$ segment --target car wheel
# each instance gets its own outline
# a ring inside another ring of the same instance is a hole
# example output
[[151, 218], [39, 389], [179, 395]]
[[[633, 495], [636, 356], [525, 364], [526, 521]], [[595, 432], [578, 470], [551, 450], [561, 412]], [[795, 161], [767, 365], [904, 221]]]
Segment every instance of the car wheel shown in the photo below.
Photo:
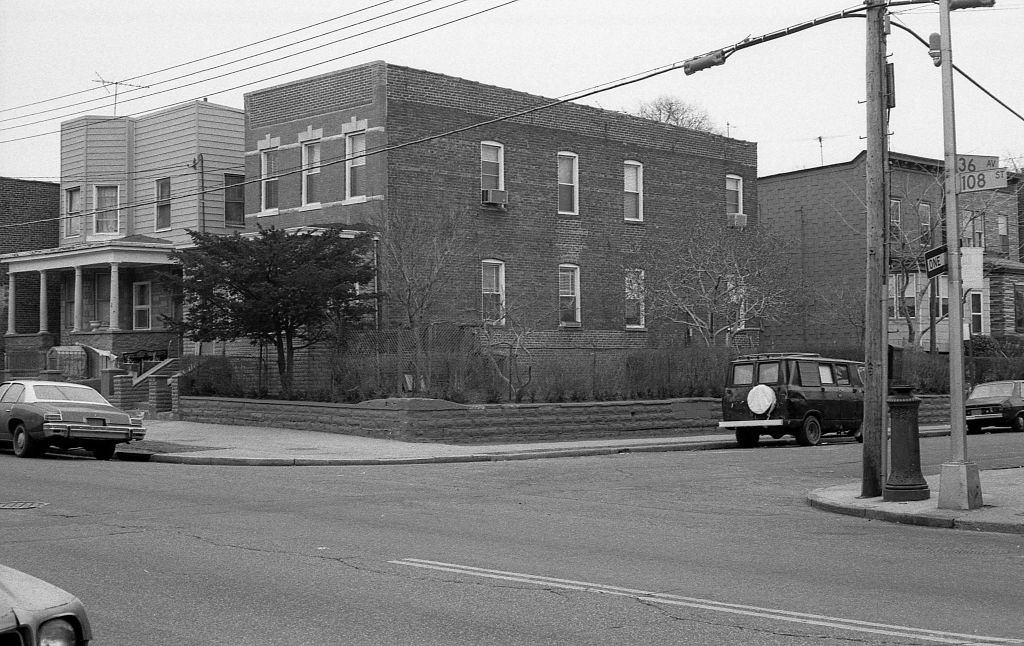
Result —
[[1012, 422], [1011, 427], [1014, 431], [1020, 432], [1024, 432], [1024, 415], [1018, 414]]
[[96, 459], [104, 461], [110, 460], [114, 455], [116, 448], [116, 444], [112, 443], [104, 443], [92, 446], [90, 450]]
[[850, 433], [850, 436], [854, 438], [858, 443], [863, 443], [864, 439], [863, 438], [863, 430], [862, 426], [858, 426], [857, 429]]
[[799, 444], [806, 446], [812, 446], [820, 443], [822, 431], [820, 421], [812, 415], [806, 417], [800, 429], [795, 434], [796, 439]]
[[735, 433], [738, 446], [742, 448], [751, 448], [756, 447], [759, 443], [760, 435], [757, 430], [745, 429], [738, 429]]
[[22, 458], [27, 458], [34, 457], [40, 454], [41, 450], [37, 443], [29, 435], [23, 424], [18, 423], [15, 427], [12, 434], [14, 452], [17, 457]]

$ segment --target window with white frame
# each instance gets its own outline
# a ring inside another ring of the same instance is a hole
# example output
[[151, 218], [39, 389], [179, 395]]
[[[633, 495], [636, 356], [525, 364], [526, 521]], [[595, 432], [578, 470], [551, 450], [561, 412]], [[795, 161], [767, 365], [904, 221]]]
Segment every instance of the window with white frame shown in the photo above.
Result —
[[917, 319], [917, 286], [918, 274], [910, 274], [905, 277], [899, 274], [890, 274], [888, 282], [889, 287], [888, 312], [888, 317], [904, 319], [908, 317], [912, 319]]
[[558, 269], [559, 301], [559, 321], [561, 326], [578, 326], [581, 322], [580, 291], [580, 274], [578, 265], [562, 264]]
[[[928, 294], [930, 314], [933, 318], [938, 319], [949, 315], [948, 282], [945, 276], [931, 279]], [[933, 289], [935, 291], [933, 298]]]
[[119, 220], [119, 186], [96, 186], [95, 195], [94, 234], [114, 234], [118, 232]]
[[278, 208], [279, 204], [278, 193], [279, 151], [276, 149], [268, 149], [261, 152], [261, 211], [266, 211]]
[[643, 221], [643, 165], [637, 161], [626, 160], [623, 167], [624, 181], [624, 219], [630, 221]]
[[482, 318], [485, 322], [500, 325], [505, 324], [505, 266], [502, 261], [494, 260], [484, 260], [481, 264], [481, 306]]
[[644, 283], [644, 271], [640, 269], [627, 269], [625, 275], [625, 325], [629, 328], [645, 328]]
[[726, 200], [727, 214], [743, 214], [743, 177], [736, 175], [730, 174], [726, 176]]
[[245, 222], [244, 211], [244, 206], [245, 176], [236, 174], [224, 174], [224, 181], [225, 188], [224, 193], [224, 212], [225, 224], [231, 226], [244, 226]]
[[984, 222], [985, 216], [984, 212], [977, 212], [970, 210], [965, 210], [961, 212], [961, 246], [966, 247], [979, 247], [983, 248], [985, 244], [984, 233]]
[[1001, 214], [997, 216], [997, 225], [1000, 248], [1001, 253], [1009, 253], [1010, 248], [1008, 232], [1008, 216]]
[[983, 334], [983, 326], [982, 293], [973, 290], [970, 294], [970, 331], [972, 335], [978, 335]]
[[133, 329], [140, 330], [146, 330], [151, 329], [152, 319], [151, 320], [152, 297], [152, 283], [147, 281], [133, 283]]
[[575, 153], [561, 152], [557, 154], [558, 168], [557, 176], [558, 182], [558, 212], [565, 214], [578, 214], [578, 157]]
[[164, 178], [156, 180], [156, 199], [155, 230], [165, 230], [170, 228], [171, 224], [171, 182], [170, 178]]
[[889, 199], [889, 238], [892, 240], [900, 240], [902, 236], [902, 204], [900, 199]]
[[482, 193], [482, 199], [486, 200], [486, 190], [504, 190], [504, 145], [491, 141], [485, 141], [480, 143], [480, 182]]
[[346, 135], [346, 199], [366, 196], [366, 132], [359, 132]]
[[65, 194], [65, 237], [77, 236], [81, 234], [81, 230], [82, 192], [80, 187], [66, 189]]
[[302, 144], [302, 205], [320, 203], [319, 182], [321, 166], [321, 145], [319, 141]]
[[919, 223], [920, 237], [922, 246], [930, 246], [932, 241], [932, 207], [930, 203], [918, 203], [917, 210]]

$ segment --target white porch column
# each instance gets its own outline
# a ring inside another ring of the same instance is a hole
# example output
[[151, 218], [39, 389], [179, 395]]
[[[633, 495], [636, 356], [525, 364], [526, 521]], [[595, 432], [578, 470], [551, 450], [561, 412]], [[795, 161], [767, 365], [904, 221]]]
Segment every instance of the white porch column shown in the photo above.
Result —
[[109, 323], [108, 330], [119, 330], [119, 262], [110, 262], [110, 278]]
[[12, 335], [16, 334], [15, 321], [15, 274], [11, 271], [8, 275], [8, 291], [7, 334]]
[[48, 293], [47, 286], [47, 274], [46, 270], [39, 270], [40, 285], [39, 300], [39, 333], [43, 334], [48, 332], [48, 302], [47, 297]]
[[75, 266], [75, 273], [74, 297], [73, 310], [72, 332], [78, 332], [82, 330], [83, 287], [83, 271], [81, 266]]

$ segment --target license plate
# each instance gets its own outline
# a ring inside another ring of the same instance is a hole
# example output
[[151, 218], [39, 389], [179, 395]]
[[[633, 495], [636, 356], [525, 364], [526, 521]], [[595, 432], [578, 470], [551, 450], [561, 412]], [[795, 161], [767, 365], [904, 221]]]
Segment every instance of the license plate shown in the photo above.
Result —
[[97, 426], [105, 426], [107, 421], [103, 418], [88, 417], [84, 420], [88, 425]]

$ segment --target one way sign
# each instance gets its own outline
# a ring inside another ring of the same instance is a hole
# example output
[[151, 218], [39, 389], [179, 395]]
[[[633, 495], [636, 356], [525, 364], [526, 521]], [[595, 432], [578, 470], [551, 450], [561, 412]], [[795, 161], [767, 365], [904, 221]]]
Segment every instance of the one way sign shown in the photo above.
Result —
[[936, 277], [947, 272], [948, 260], [947, 246], [943, 245], [927, 251], [925, 255], [926, 272], [929, 279]]

